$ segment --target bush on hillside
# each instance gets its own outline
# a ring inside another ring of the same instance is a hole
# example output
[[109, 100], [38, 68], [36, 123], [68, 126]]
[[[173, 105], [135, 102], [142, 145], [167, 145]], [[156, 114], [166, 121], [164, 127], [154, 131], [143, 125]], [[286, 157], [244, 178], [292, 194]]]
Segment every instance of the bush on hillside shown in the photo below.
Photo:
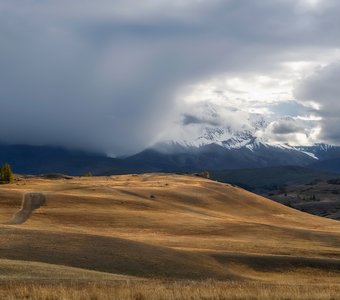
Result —
[[91, 177], [94, 175], [90, 172], [91, 171], [87, 172], [84, 174], [83, 173], [83, 177]]
[[4, 165], [0, 167], [0, 181], [4, 183], [11, 183], [14, 179], [14, 175], [11, 169], [11, 166], [7, 163], [4, 164]]
[[195, 176], [204, 178], [209, 179], [210, 177], [210, 175], [208, 171], [204, 171], [200, 173], [194, 173]]
[[335, 179], [331, 179], [326, 182], [329, 184], [336, 185], [340, 185], [340, 178], [333, 178]]
[[312, 187], [312, 185], [316, 185], [321, 182], [322, 182], [322, 179], [313, 179], [313, 180], [305, 184], [307, 185], [311, 185]]

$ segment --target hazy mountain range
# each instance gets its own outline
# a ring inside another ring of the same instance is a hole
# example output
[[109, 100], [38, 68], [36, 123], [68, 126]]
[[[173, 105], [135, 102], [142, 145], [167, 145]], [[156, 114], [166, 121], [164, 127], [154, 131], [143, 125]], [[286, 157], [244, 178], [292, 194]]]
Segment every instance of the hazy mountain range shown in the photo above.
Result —
[[[340, 172], [340, 147], [321, 143], [308, 146], [292, 146], [285, 142], [278, 143], [280, 135], [294, 132], [296, 124], [290, 116], [283, 116], [274, 121], [268, 116], [257, 113], [248, 114], [243, 125], [236, 125], [231, 122], [225, 122], [234, 115], [231, 111], [228, 118], [227, 112], [219, 111], [217, 107], [204, 105], [199, 114], [194, 112], [182, 115], [182, 119], [173, 130], [173, 135], [167, 133], [160, 141], [140, 152], [129, 156], [112, 158], [102, 153], [91, 153], [64, 149], [59, 147], [0, 144], [0, 163], [8, 162], [12, 165], [15, 172], [22, 173], [36, 174], [56, 172], [74, 175], [81, 175], [88, 172], [95, 174], [112, 174], [150, 172], [192, 172], [206, 170], [220, 170], [261, 168], [285, 166], [298, 166], [334, 172]], [[270, 139], [272, 134], [276, 135], [275, 140]]]
[[278, 166], [299, 166], [334, 172], [340, 172], [340, 147], [323, 144], [305, 147], [294, 147], [287, 145], [272, 145], [247, 136], [244, 141], [238, 136], [233, 138], [234, 144], [231, 139], [221, 143], [207, 143], [199, 146], [187, 145], [176, 142], [160, 143], [132, 156], [117, 158], [111, 158], [101, 153], [90, 153], [65, 149], [51, 146], [5, 145], [0, 145], [0, 159], [2, 163], [9, 162], [17, 173], [35, 174], [50, 173], [63, 173], [73, 175], [81, 175], [89, 171], [95, 174], [108, 174], [154, 172], [191, 172], [205, 170], [220, 170], [269, 167]]

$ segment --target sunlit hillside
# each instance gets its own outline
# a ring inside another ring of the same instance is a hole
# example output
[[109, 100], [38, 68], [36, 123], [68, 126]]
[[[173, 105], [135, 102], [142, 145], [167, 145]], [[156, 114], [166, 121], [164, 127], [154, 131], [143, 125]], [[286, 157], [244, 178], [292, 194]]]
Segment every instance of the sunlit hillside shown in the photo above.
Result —
[[[281, 295], [289, 296], [289, 291], [299, 298], [316, 295], [327, 299], [340, 291], [340, 222], [310, 215], [279, 204], [236, 187], [197, 177], [165, 174], [145, 174], [141, 175], [47, 179], [43, 178], [20, 178], [12, 184], [0, 186], [1, 245], [0, 250], [0, 295], [6, 296], [10, 291], [22, 297], [34, 294], [36, 299], [53, 291], [56, 295], [78, 299], [96, 294], [101, 299], [113, 294], [124, 299], [147, 299], [152, 298], [177, 299], [181, 298], [203, 299], [208, 288], [206, 282], [211, 280], [209, 297], [236, 294], [243, 290], [245, 299], [255, 292], [258, 299], [280, 299]], [[27, 192], [43, 192], [48, 200], [44, 206], [34, 211], [27, 221], [19, 225], [4, 224], [21, 208], [22, 195]], [[179, 289], [187, 294], [177, 294]], [[150, 295], [150, 289], [158, 292]], [[128, 290], [131, 294], [123, 294]]]

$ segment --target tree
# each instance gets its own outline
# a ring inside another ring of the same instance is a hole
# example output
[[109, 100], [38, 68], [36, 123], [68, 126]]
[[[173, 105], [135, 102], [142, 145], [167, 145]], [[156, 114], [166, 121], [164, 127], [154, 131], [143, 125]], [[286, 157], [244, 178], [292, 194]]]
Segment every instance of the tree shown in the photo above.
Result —
[[91, 172], [89, 172], [91, 171], [87, 172], [82, 176], [85, 177], [92, 177], [93, 176]]
[[1, 181], [8, 183], [12, 182], [14, 179], [14, 175], [11, 169], [11, 166], [7, 163], [6, 163], [1, 167], [0, 176]]
[[209, 179], [210, 177], [210, 173], [208, 171], [204, 171], [202, 174], [202, 177]]

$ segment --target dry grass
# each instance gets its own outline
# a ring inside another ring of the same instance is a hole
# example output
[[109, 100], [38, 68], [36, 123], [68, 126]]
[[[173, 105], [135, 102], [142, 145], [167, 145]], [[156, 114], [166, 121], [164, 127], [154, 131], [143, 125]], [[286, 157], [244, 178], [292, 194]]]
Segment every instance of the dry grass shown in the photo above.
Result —
[[131, 276], [127, 276], [100, 272], [60, 265], [41, 263], [29, 261], [19, 261], [3, 259], [0, 259], [0, 285], [7, 282], [17, 283], [24, 282], [48, 282], [53, 283], [74, 281], [81, 282], [97, 281], [102, 282], [124, 280], [139, 280]]
[[145, 282], [125, 281], [121, 281], [113, 284], [96, 284], [92, 283], [80, 284], [35, 284], [23, 283], [19, 284], [10, 282], [0, 286], [0, 298], [6, 300], [18, 299], [51, 300], [100, 300], [118, 299], [125, 300], [171, 300], [180, 299], [201, 300], [243, 299], [277, 300], [298, 299], [312, 300], [315, 299], [339, 299], [340, 289], [340, 285], [322, 285], [308, 286], [302, 285], [254, 283], [250, 282], [245, 283], [235, 282], [218, 282], [214, 281], [196, 282], [189, 281], [173, 282], [149, 281]]
[[0, 286], [0, 299], [19, 299], [28, 296], [32, 299], [330, 299], [338, 297], [340, 277], [340, 223], [300, 212], [232, 186], [196, 177], [160, 174], [63, 179], [53, 180], [37, 178], [23, 179], [13, 184], [0, 186], [0, 222], [7, 222], [20, 207], [22, 194], [29, 192], [44, 192], [47, 198], [47, 204], [35, 211], [27, 222], [21, 225], [0, 225]]

